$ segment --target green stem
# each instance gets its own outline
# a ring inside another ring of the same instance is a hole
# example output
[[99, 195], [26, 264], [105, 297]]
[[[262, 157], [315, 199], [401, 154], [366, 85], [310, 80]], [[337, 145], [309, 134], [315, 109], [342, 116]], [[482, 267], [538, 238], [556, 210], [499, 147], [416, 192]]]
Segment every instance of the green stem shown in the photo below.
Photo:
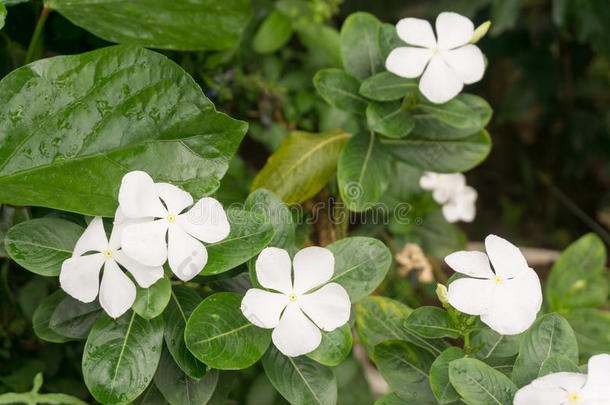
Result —
[[470, 354], [471, 349], [470, 346], [470, 332], [468, 332], [464, 334], [464, 351], [466, 354]]
[[34, 54], [38, 45], [45, 23], [51, 10], [50, 6], [45, 6], [42, 11], [39, 18], [36, 26], [26, 54], [25, 64], [28, 64], [34, 61]]

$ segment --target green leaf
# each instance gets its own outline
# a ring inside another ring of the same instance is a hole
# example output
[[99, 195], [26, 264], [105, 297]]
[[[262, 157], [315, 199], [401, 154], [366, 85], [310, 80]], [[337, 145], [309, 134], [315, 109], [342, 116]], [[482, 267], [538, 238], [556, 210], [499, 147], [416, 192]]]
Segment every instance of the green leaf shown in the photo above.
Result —
[[[155, 180], [178, 184], [197, 199], [216, 190], [229, 162], [246, 131], [247, 124], [218, 113], [197, 84], [177, 65], [161, 54], [131, 46], [114, 46], [82, 54], [43, 59], [13, 71], [0, 81], [0, 104], [4, 107], [0, 113], [0, 202], [16, 205], [37, 205], [85, 214], [113, 217], [118, 204], [117, 199], [121, 178], [130, 170], [146, 170]], [[94, 12], [90, 18], [100, 18]], [[137, 19], [145, 20], [142, 14]]]
[[584, 362], [590, 357], [596, 354], [607, 353], [610, 346], [610, 312], [606, 310], [586, 308], [576, 309], [567, 314], [566, 318], [575, 332], [578, 343], [581, 358]]
[[139, 316], [145, 319], [151, 319], [160, 315], [164, 310], [168, 304], [171, 294], [171, 284], [169, 278], [163, 277], [147, 288], [143, 288], [136, 284], [136, 297], [134, 302], [132, 308]]
[[287, 204], [301, 203], [312, 197], [326, 185], [334, 173], [336, 168], [340, 152], [351, 134], [338, 130], [319, 133], [293, 132], [287, 137], [273, 155], [270, 156], [266, 164], [253, 181], [252, 192], [260, 187], [271, 191], [280, 197]]
[[34, 312], [32, 320], [33, 328], [36, 335], [42, 340], [54, 343], [61, 343], [69, 341], [70, 339], [54, 331], [49, 325], [50, 320], [56, 308], [66, 295], [62, 290], [58, 290], [53, 293], [44, 299]]
[[45, 4], [58, 12], [75, 24], [107, 41], [132, 44], [148, 47], [181, 50], [221, 49], [230, 47], [238, 40], [252, 13], [250, 2], [246, 0], [174, 0], [170, 3], [164, 0], [133, 0], [126, 2], [119, 2], [112, 0], [45, 0]]
[[483, 360], [483, 359], [496, 358], [502, 358], [514, 356], [518, 354], [520, 345], [525, 333], [514, 335], [502, 335], [489, 328], [486, 327], [471, 334], [471, 347], [476, 347], [482, 345], [481, 349], [477, 352], [473, 354], [473, 357]]
[[381, 57], [384, 64], [386, 59], [393, 49], [400, 47], [406, 46], [408, 45], [398, 37], [395, 25], [387, 23], [382, 23], [379, 27], [377, 34], [377, 41]]
[[388, 340], [404, 340], [418, 345], [436, 355], [440, 354], [447, 346], [444, 342], [437, 340], [427, 340], [405, 327], [405, 319], [413, 312], [410, 308], [399, 302], [386, 297], [374, 296], [363, 298], [355, 307], [355, 328], [362, 344], [370, 357], [374, 358], [374, 347], [381, 342]]
[[372, 130], [391, 138], [402, 138], [408, 135], [414, 129], [414, 119], [412, 113], [402, 108], [401, 102], [386, 102], [382, 103], [376, 102], [372, 102], [367, 106], [366, 114], [367, 126]]
[[63, 261], [71, 257], [74, 246], [84, 231], [82, 227], [72, 222], [57, 218], [37, 218], [17, 224], [8, 230], [4, 240], [6, 250], [9, 256], [21, 266], [34, 273], [45, 276], [55, 276], [59, 275]]
[[154, 377], [154, 383], [167, 401], [172, 405], [197, 405], [206, 404], [212, 396], [218, 382], [219, 373], [218, 370], [210, 370], [202, 379], [194, 379], [185, 374], [175, 363], [169, 352], [164, 347], [157, 371]]
[[552, 310], [558, 311], [566, 308], [595, 307], [602, 305], [608, 297], [608, 282], [605, 274], [606, 250], [603, 241], [596, 235], [591, 233], [582, 237], [570, 245], [562, 254], [553, 266], [546, 283], [545, 292], [545, 298]]
[[183, 285], [177, 285], [173, 287], [170, 300], [163, 314], [164, 324], [164, 337], [166, 345], [176, 364], [189, 376], [196, 379], [201, 378], [206, 374], [206, 366], [191, 354], [187, 348], [184, 337], [184, 333], [187, 321], [197, 306], [201, 303], [202, 299], [197, 292]]
[[389, 161], [386, 155], [374, 133], [362, 132], [350, 138], [341, 153], [339, 158], [337, 175], [340, 193], [349, 210], [359, 212], [373, 208], [389, 184]]
[[187, 347], [192, 354], [204, 363], [213, 368], [222, 369], [242, 369], [251, 366], [262, 356], [269, 345], [271, 337], [271, 330], [259, 328], [252, 324], [243, 316], [240, 308], [242, 296], [234, 293], [223, 292], [212, 295], [203, 300], [193, 312], [187, 323], [184, 336]]
[[101, 315], [95, 323], [86, 342], [83, 354], [82, 365], [84, 381], [94, 398], [101, 403], [114, 403], [131, 401], [138, 397], [146, 388], [152, 380], [158, 365], [161, 353], [163, 340], [163, 320], [159, 317], [152, 320], [146, 320], [139, 317], [132, 310], [117, 319], [113, 319], [105, 314]]
[[405, 321], [405, 326], [421, 336], [427, 338], [436, 338], [449, 337], [455, 339], [457, 339], [461, 334], [460, 330], [455, 327], [448, 313], [444, 310], [438, 307], [424, 306], [414, 310]]
[[271, 222], [275, 231], [272, 239], [269, 243], [270, 246], [279, 247], [294, 252], [295, 248], [295, 228], [291, 211], [278, 196], [270, 191], [263, 189], [258, 189], [249, 195], [244, 204], [245, 209], [255, 213], [263, 215], [268, 218]]
[[469, 405], [480, 405], [484, 404], [495, 405], [512, 405], [512, 401], [517, 389], [515, 385], [508, 377], [477, 359], [467, 358], [451, 361], [449, 368], [449, 375], [452, 385], [462, 398], [465, 403]]
[[377, 400], [374, 404], [375, 405], [404, 405], [404, 401], [401, 397], [394, 393], [390, 393], [390, 394], [385, 395]]
[[7, 11], [3, 3], [1, 1], [0, 4], [0, 30], [4, 27], [5, 23], [5, 20], [7, 15]]
[[301, 43], [308, 48], [309, 53], [320, 67], [342, 67], [340, 48], [340, 36], [338, 31], [333, 27], [317, 24], [306, 24], [296, 28], [297, 34]]
[[49, 322], [49, 327], [54, 331], [63, 336], [74, 339], [85, 339], [89, 334], [92, 327], [103, 311], [97, 300], [89, 303], [83, 303], [69, 296], [65, 296], [59, 303], [53, 312]]
[[349, 354], [352, 347], [352, 335], [350, 326], [347, 323], [331, 332], [328, 332], [321, 330], [322, 335], [322, 339], [320, 344], [314, 351], [307, 354], [308, 357], [326, 366], [338, 366]]
[[422, 99], [419, 104], [418, 109], [423, 112], [454, 128], [467, 129], [476, 128], [481, 129], [480, 124], [481, 120], [479, 114], [471, 108], [465, 103], [456, 98], [442, 104], [435, 104]]
[[30, 217], [27, 207], [18, 208], [5, 205], [0, 207], [0, 258], [9, 258], [8, 254], [6, 250], [4, 241], [6, 234], [11, 227], [21, 222], [28, 221]]
[[418, 405], [437, 404], [430, 386], [429, 377], [429, 371], [435, 357], [429, 352], [414, 344], [405, 341], [393, 340], [380, 343], [374, 347], [374, 360], [380, 372], [393, 391], [406, 401], [417, 401]]
[[381, 59], [377, 41], [378, 30], [381, 24], [377, 18], [370, 14], [362, 12], [358, 12], [350, 15], [345, 21], [341, 30], [341, 52], [343, 64], [346, 71], [358, 79], [363, 79], [378, 73], [383, 70], [383, 62]]
[[252, 46], [255, 52], [262, 53], [271, 53], [283, 47], [290, 39], [293, 33], [293, 28], [291, 19], [278, 11], [272, 11], [264, 20], [258, 29], [253, 39]]
[[145, 392], [140, 395], [131, 405], [168, 405], [168, 403], [153, 382], [151, 383]]
[[541, 377], [553, 373], [564, 372], [568, 372], [579, 373], [580, 371], [576, 363], [571, 360], [562, 354], [557, 353], [550, 356], [543, 362], [537, 377]]
[[314, 85], [321, 97], [331, 105], [341, 110], [357, 113], [364, 113], [367, 106], [367, 100], [358, 94], [360, 86], [360, 82], [355, 77], [340, 69], [325, 69], [317, 72], [313, 80]]
[[397, 76], [389, 72], [385, 71], [368, 78], [362, 81], [359, 90], [360, 95], [364, 96], [372, 100], [379, 101], [390, 101], [399, 100], [407, 95], [418, 91], [418, 83], [416, 79], [408, 79]]
[[455, 390], [451, 384], [449, 376], [449, 364], [454, 360], [465, 357], [464, 351], [458, 347], [450, 347], [438, 356], [434, 361], [431, 366], [429, 374], [431, 388], [439, 404], [445, 404], [450, 403], [459, 399], [459, 395]]
[[335, 262], [334, 273], [329, 282], [335, 282], [343, 286], [349, 295], [351, 303], [355, 303], [372, 293], [384, 279], [389, 269], [392, 259], [389, 249], [379, 240], [366, 237], [350, 237], [334, 242], [326, 247], [334, 254]]
[[550, 356], [557, 353], [562, 354], [575, 363], [578, 361], [578, 346], [574, 332], [567, 321], [558, 314], [552, 313], [538, 318], [525, 334], [521, 343], [519, 353], [514, 365], [512, 378], [515, 383], [520, 387], [524, 386], [536, 378], [543, 363]]
[[241, 264], [246, 262], [266, 247], [273, 238], [274, 232], [273, 226], [269, 219], [261, 215], [247, 211], [241, 210], [226, 210], [227, 217], [231, 226], [229, 235], [222, 241], [206, 245], [208, 256], [208, 261], [206, 265], [199, 274], [204, 275], [213, 275], [225, 272], [234, 268]]
[[331, 368], [321, 365], [305, 356], [291, 358], [283, 355], [272, 345], [262, 358], [262, 364], [266, 374], [272, 384], [281, 395], [292, 405], [335, 405], [337, 400], [337, 388], [335, 376]]

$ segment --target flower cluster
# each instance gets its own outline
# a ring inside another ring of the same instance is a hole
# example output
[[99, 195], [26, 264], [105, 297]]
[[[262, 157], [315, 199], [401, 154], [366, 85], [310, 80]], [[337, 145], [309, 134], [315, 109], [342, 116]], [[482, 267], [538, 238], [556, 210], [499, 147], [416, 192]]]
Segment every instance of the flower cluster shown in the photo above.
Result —
[[[219, 202], [212, 198], [202, 198], [196, 204], [188, 192], [168, 183], [155, 183], [147, 173], [140, 171], [131, 171], [123, 177], [118, 197], [119, 203], [110, 237], [106, 237], [102, 217], [95, 217], [77, 242], [72, 257], [63, 262], [60, 277], [60, 283], [63, 290], [73, 297], [83, 302], [92, 302], [99, 295], [100, 306], [113, 318], [119, 317], [131, 307], [135, 299], [136, 289], [134, 284], [121, 268], [128, 270], [140, 287], [147, 288], [164, 276], [163, 265], [167, 261], [172, 272], [183, 281], [190, 280], [203, 269], [207, 261], [207, 250], [201, 242], [212, 243], [220, 241], [228, 236], [230, 228], [225, 212]], [[100, 285], [99, 274], [104, 267]]]
[[433, 103], [444, 103], [450, 100], [460, 93], [464, 84], [472, 84], [482, 79], [485, 69], [485, 61], [482, 53], [478, 47], [470, 43], [473, 39], [475, 31], [473, 23], [467, 18], [456, 13], [450, 12], [443, 12], [436, 18], [436, 37], [429, 22], [418, 18], [404, 18], [397, 23], [396, 30], [399, 37], [410, 46], [396, 48], [389, 54], [385, 62], [387, 70], [399, 76], [407, 78], [416, 78], [421, 76], [419, 83], [419, 88], [422, 94]]
[[445, 174], [426, 172], [420, 179], [420, 186], [425, 190], [432, 191], [434, 200], [442, 205], [442, 211], [445, 218], [448, 222], [455, 222], [460, 221], [469, 222], [473, 221], [476, 213], [476, 207], [475, 205], [478, 195], [475, 189], [466, 184], [465, 176], [461, 173]]

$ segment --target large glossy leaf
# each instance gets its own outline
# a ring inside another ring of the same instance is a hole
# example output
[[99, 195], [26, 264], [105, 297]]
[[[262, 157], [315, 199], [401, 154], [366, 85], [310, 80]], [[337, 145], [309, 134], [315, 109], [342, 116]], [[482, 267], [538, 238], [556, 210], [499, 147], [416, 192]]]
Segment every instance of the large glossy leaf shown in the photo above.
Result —
[[320, 344], [314, 351], [307, 354], [308, 357], [324, 365], [331, 366], [337, 366], [347, 357], [351, 350], [352, 346], [352, 334], [350, 326], [347, 323], [331, 332], [321, 331], [322, 335], [322, 339]]
[[428, 306], [423, 306], [414, 310], [405, 321], [405, 326], [421, 336], [427, 338], [437, 338], [448, 337], [456, 339], [461, 335], [460, 331], [453, 323], [448, 313], [441, 308]]
[[495, 405], [511, 405], [514, 396], [517, 390], [515, 385], [508, 377], [477, 359], [467, 358], [451, 361], [449, 368], [449, 372], [450, 380], [453, 386], [460, 395], [465, 403], [469, 405], [480, 405], [484, 404]]
[[291, 19], [279, 11], [272, 11], [264, 20], [258, 29], [253, 39], [252, 46], [255, 51], [259, 53], [270, 53], [279, 49], [289, 41], [293, 33], [293, 27]]
[[167, 277], [163, 277], [147, 288], [143, 288], [136, 284], [136, 298], [131, 308], [140, 316], [145, 319], [151, 319], [156, 317], [161, 314], [166, 307], [170, 299], [171, 291], [171, 283]]
[[218, 370], [210, 370], [202, 379], [194, 379], [185, 374], [175, 363], [169, 352], [164, 348], [154, 380], [155, 384], [166, 400], [172, 405], [199, 405], [206, 404], [212, 396], [217, 385], [219, 373]]
[[585, 308], [576, 309], [567, 314], [566, 318], [575, 332], [579, 348], [580, 356], [583, 362], [593, 355], [598, 354], [607, 353], [610, 346], [610, 311], [599, 309]]
[[249, 0], [173, 0], [169, 2], [162, 0], [131, 0], [126, 2], [109, 0], [45, 0], [46, 4], [63, 15], [75, 24], [106, 40], [113, 42], [133, 44], [150, 47], [182, 50], [215, 49], [229, 48], [237, 41], [251, 15], [251, 8]]
[[390, 167], [387, 157], [373, 131], [369, 133], [363, 132], [349, 139], [339, 158], [337, 175], [341, 197], [349, 210], [358, 212], [373, 208], [387, 187], [389, 182], [388, 176]]
[[543, 316], [536, 320], [536, 321], [525, 334], [521, 343], [519, 353], [514, 365], [512, 379], [520, 387], [526, 385], [536, 378], [543, 363], [550, 356], [557, 353], [562, 354], [575, 363], [578, 363], [578, 345], [574, 332], [567, 321], [558, 314], [552, 313]]
[[429, 374], [431, 388], [439, 404], [445, 404], [450, 403], [459, 399], [459, 395], [455, 390], [451, 384], [449, 376], [449, 364], [454, 360], [465, 357], [464, 351], [458, 347], [450, 347], [438, 356], [434, 361], [431, 366]]
[[103, 311], [97, 300], [90, 303], [83, 303], [69, 296], [65, 296], [59, 303], [55, 309], [49, 321], [49, 325], [51, 329], [63, 336], [75, 339], [86, 339], [92, 327]]
[[184, 333], [187, 322], [192, 313], [202, 300], [198, 293], [190, 288], [180, 285], [173, 286], [171, 298], [163, 314], [164, 324], [165, 322], [164, 335], [166, 345], [170, 353], [179, 367], [189, 376], [195, 378], [202, 378], [206, 373], [206, 366], [198, 360], [188, 351], [184, 338]]
[[293, 252], [295, 248], [295, 228], [291, 211], [277, 195], [265, 189], [258, 189], [249, 195], [244, 204], [244, 208], [250, 211], [267, 217], [271, 222], [275, 231], [273, 238], [269, 243], [270, 246], [279, 247]]
[[255, 363], [265, 352], [270, 343], [271, 335], [271, 330], [259, 328], [248, 321], [243, 315], [240, 308], [243, 296], [233, 293], [223, 292], [214, 294], [206, 298], [193, 312], [187, 323], [184, 336], [187, 348], [196, 357], [204, 363], [213, 368], [222, 369], [240, 369], [248, 367]]
[[252, 191], [260, 188], [264, 188], [273, 192], [280, 197], [288, 204], [301, 203], [312, 197], [323, 188], [335, 172], [340, 152], [351, 134], [337, 130], [319, 133], [293, 132], [287, 137], [276, 151], [268, 160], [266, 164], [254, 179]]
[[545, 288], [545, 295], [547, 303], [552, 309], [557, 311], [567, 308], [590, 307], [596, 307], [604, 303], [608, 296], [608, 282], [605, 274], [606, 250], [603, 241], [595, 234], [587, 234], [571, 244], [554, 264], [547, 280]]
[[227, 217], [231, 227], [229, 235], [222, 241], [206, 245], [208, 256], [208, 261], [206, 265], [200, 273], [202, 275], [212, 275], [221, 273], [230, 270], [247, 261], [266, 247], [271, 240], [274, 234], [273, 225], [267, 217], [252, 212], [241, 210], [227, 210]]
[[313, 82], [316, 89], [323, 99], [333, 106], [341, 110], [357, 113], [364, 113], [367, 105], [367, 100], [358, 94], [360, 83], [356, 78], [343, 70], [339, 69], [325, 69], [319, 71], [314, 77]]
[[389, 101], [398, 100], [413, 92], [418, 92], [418, 81], [415, 79], [408, 79], [400, 77], [386, 71], [377, 74], [368, 78], [361, 83], [359, 91], [360, 94], [372, 100], [381, 101]]
[[145, 170], [156, 180], [178, 184], [197, 198], [215, 191], [248, 125], [218, 112], [193, 80], [181, 68], [161, 54], [131, 46], [114, 46], [79, 55], [55, 57], [41, 60], [13, 71], [0, 81], [0, 152], [0, 202], [18, 205], [38, 205], [91, 215], [114, 216], [117, 205], [117, 196], [122, 176], [130, 170]]
[[266, 374], [272, 384], [291, 405], [335, 405], [337, 400], [337, 389], [336, 380], [332, 369], [316, 362], [305, 356], [291, 358], [283, 355], [272, 345], [262, 359], [262, 364]]
[[56, 218], [37, 218], [16, 225], [9, 229], [4, 240], [6, 251], [13, 260], [28, 270], [44, 276], [56, 276], [60, 274], [62, 262], [72, 256], [72, 252], [77, 240], [82, 234], [84, 230], [81, 226], [67, 220]]
[[389, 269], [392, 258], [389, 249], [379, 240], [366, 237], [350, 237], [334, 242], [326, 247], [334, 254], [335, 262], [334, 273], [329, 282], [335, 282], [343, 286], [348, 293], [352, 304], [367, 296], [375, 290], [384, 279]]
[[418, 405], [432, 405], [437, 403], [430, 386], [429, 377], [430, 368], [434, 360], [434, 356], [429, 352], [414, 344], [405, 341], [393, 340], [380, 343], [374, 347], [374, 360], [379, 370], [394, 392], [396, 393], [408, 403], [416, 400]]
[[141, 319], [134, 311], [129, 311], [116, 320], [103, 313], [95, 323], [85, 345], [82, 362], [83, 375], [85, 383], [95, 399], [102, 403], [115, 403], [133, 401], [144, 391], [151, 381], [157, 368], [161, 354], [163, 339], [163, 320], [159, 317], [152, 320]]
[[412, 113], [404, 109], [401, 103], [397, 101], [395, 102], [371, 102], [368, 106], [366, 112], [367, 125], [369, 129], [391, 138], [402, 138], [408, 135], [414, 129], [414, 119]]
[[341, 30], [341, 52], [344, 69], [349, 73], [359, 79], [363, 79], [383, 71], [383, 62], [380, 55], [377, 39], [378, 31], [381, 24], [377, 18], [368, 13], [358, 12], [350, 15], [345, 21]]
[[35, 334], [42, 340], [55, 343], [62, 343], [70, 340], [70, 338], [61, 335], [52, 329], [49, 324], [53, 313], [59, 304], [67, 295], [62, 290], [58, 290], [45, 298], [33, 313], [32, 322]]

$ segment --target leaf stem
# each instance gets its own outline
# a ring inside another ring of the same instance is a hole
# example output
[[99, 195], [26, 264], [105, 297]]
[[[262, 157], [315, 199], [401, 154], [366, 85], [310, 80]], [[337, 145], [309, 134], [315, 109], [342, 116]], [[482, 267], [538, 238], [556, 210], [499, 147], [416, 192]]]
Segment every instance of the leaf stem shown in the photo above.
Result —
[[50, 6], [44, 6], [39, 18], [30, 42], [27, 52], [25, 60], [25, 64], [28, 64], [34, 61], [34, 54], [38, 45], [45, 23], [51, 10]]

